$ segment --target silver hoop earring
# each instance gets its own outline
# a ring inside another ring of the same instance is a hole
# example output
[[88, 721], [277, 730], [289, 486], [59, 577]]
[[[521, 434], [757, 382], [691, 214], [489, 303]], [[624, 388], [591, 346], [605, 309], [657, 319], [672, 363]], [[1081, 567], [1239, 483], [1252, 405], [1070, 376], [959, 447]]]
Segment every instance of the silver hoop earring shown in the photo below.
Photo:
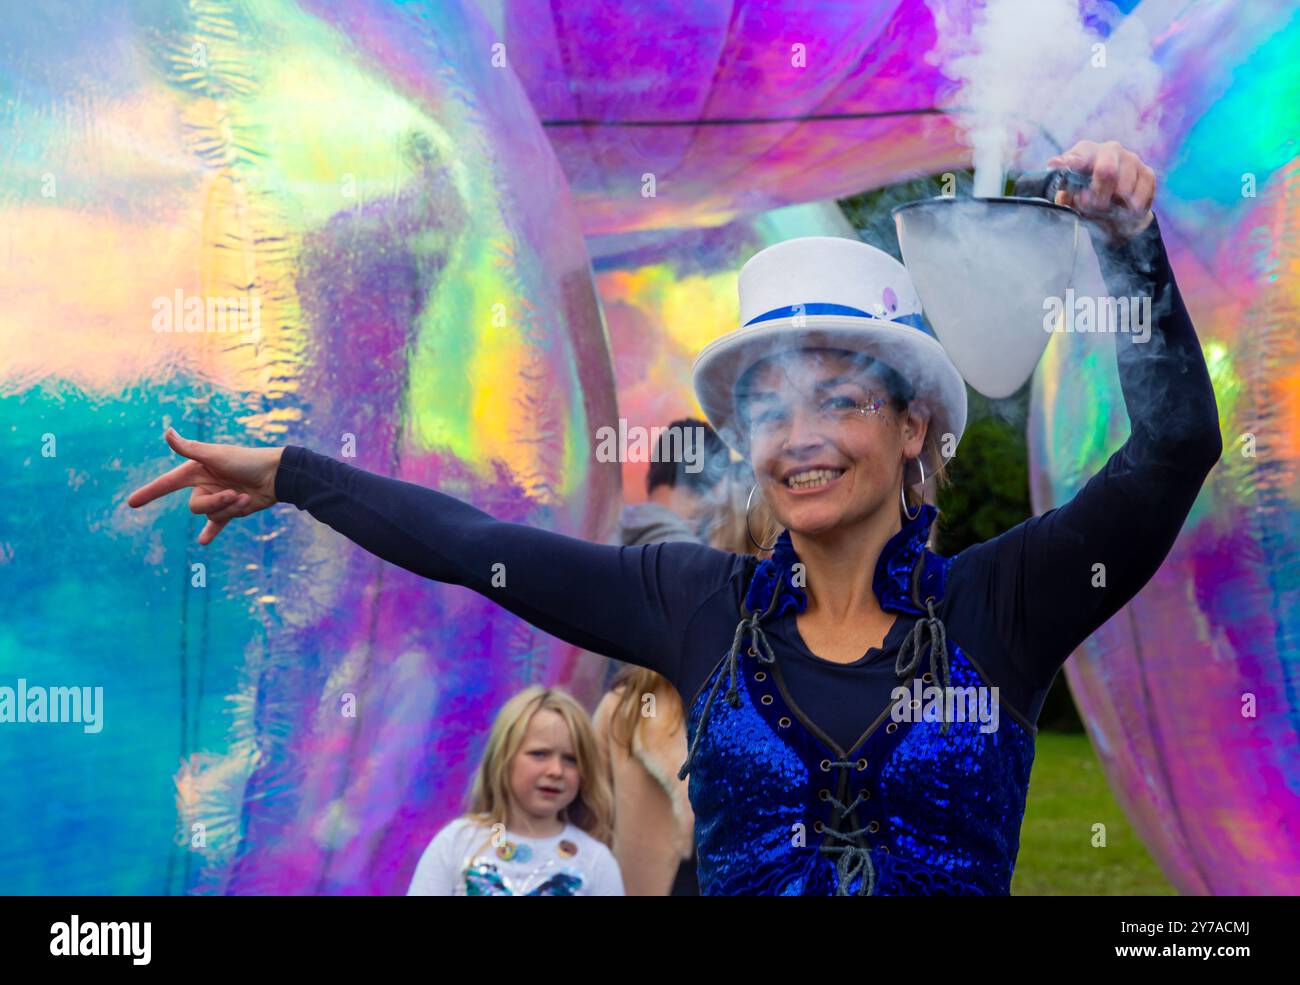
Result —
[[747, 501], [745, 514], [747, 535], [756, 548], [764, 552], [773, 550], [777, 542], [770, 546], [764, 547], [753, 537], [750, 520], [750, 511], [752, 503], [752, 498], [758, 484], [755, 483], [751, 488]]
[[[914, 520], [920, 515], [922, 507], [918, 506], [917, 511], [913, 514], [908, 511], [905, 494], [906, 484], [906, 465], [905, 463], [904, 476], [904, 482], [900, 490], [900, 496], [902, 503], [902, 512], [909, 522]], [[921, 473], [922, 499], [923, 506], [924, 488], [926, 481], [923, 464], [919, 455], [915, 460]]]

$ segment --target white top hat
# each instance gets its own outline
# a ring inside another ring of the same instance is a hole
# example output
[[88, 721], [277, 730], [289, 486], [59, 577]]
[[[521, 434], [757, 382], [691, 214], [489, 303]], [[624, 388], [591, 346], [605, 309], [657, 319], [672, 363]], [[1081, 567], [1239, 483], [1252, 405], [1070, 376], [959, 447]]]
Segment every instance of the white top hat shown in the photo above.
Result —
[[940, 343], [923, 328], [920, 301], [904, 266], [886, 253], [857, 239], [818, 236], [790, 239], [759, 251], [741, 269], [738, 283], [741, 327], [716, 339], [702, 350], [693, 366], [695, 394], [709, 422], [728, 445], [747, 457], [747, 436], [737, 417], [734, 388], [741, 375], [758, 361], [778, 351], [803, 348], [837, 348], [870, 355], [895, 370], [912, 385], [916, 398], [931, 410], [929, 433], [936, 436], [945, 462], [954, 452], [966, 424], [967, 402], [964, 380]]

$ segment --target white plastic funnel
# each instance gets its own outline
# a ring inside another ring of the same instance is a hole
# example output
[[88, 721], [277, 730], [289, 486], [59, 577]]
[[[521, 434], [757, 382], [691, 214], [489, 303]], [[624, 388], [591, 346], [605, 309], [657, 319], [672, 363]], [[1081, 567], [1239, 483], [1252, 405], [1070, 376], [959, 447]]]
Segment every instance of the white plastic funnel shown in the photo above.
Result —
[[1052, 323], [1045, 324], [1048, 297], [1064, 301], [1073, 282], [1081, 229], [1079, 217], [1073, 210], [1038, 199], [937, 197], [901, 205], [893, 209], [902, 256], [931, 325], [959, 372], [974, 389], [991, 398], [1006, 397], [1018, 390], [1032, 374], [1050, 338]]

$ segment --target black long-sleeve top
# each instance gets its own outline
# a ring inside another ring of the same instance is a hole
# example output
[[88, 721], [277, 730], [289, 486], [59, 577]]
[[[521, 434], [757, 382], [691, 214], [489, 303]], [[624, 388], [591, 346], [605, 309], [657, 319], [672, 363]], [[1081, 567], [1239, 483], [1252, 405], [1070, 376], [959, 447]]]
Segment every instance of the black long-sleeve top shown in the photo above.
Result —
[[[1100, 254], [1109, 291], [1119, 296], [1152, 295], [1155, 326], [1147, 343], [1123, 332], [1113, 336], [1131, 436], [1071, 500], [954, 556], [938, 614], [952, 639], [975, 659], [1012, 711], [1034, 724], [1053, 678], [1074, 648], [1135, 595], [1166, 557], [1206, 476], [1222, 453], [1215, 398], [1198, 339], [1177, 288], [1156, 222], [1123, 248]], [[756, 559], [681, 541], [625, 548], [605, 545], [498, 519], [438, 490], [367, 472], [292, 444], [283, 453], [275, 483], [276, 498], [306, 510], [368, 551], [421, 576], [474, 589], [544, 631], [588, 650], [653, 669], [666, 677], [688, 703], [730, 646]], [[899, 612], [883, 643], [847, 665], [811, 654], [798, 632], [793, 610], [763, 623], [792, 697], [804, 714], [846, 750], [892, 702], [897, 652], [916, 616]], [[877, 575], [906, 539], [902, 530], [880, 553]], [[494, 564], [505, 563], [506, 587], [493, 587]], [[1105, 565], [1104, 586], [1098, 584], [1096, 564]]]

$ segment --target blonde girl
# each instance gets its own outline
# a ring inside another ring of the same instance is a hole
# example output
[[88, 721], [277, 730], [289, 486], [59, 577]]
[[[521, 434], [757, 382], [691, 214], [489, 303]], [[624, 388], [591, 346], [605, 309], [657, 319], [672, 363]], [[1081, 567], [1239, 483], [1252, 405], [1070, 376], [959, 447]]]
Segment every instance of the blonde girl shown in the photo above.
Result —
[[587, 712], [564, 690], [533, 685], [511, 697], [499, 711], [468, 795], [467, 812], [449, 823], [432, 839], [418, 863], [407, 895], [474, 895], [623, 896], [622, 876], [609, 848], [614, 804]]

